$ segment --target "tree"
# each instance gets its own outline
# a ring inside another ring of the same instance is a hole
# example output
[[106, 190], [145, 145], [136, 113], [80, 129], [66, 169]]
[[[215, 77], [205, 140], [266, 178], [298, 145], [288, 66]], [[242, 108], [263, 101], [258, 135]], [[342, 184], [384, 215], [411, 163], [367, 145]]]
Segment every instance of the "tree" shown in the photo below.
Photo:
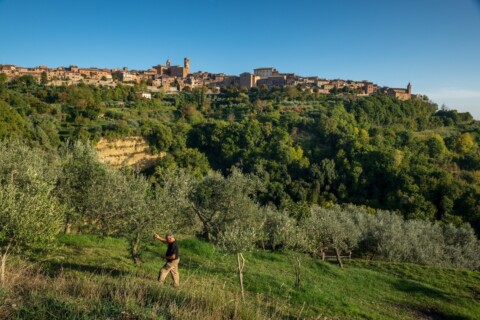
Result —
[[245, 262], [243, 255], [243, 253], [247, 252], [253, 249], [255, 244], [257, 232], [256, 225], [249, 225], [239, 220], [230, 225], [226, 226], [224, 230], [218, 236], [217, 242], [221, 249], [230, 253], [236, 254], [237, 258], [237, 271], [241, 292], [242, 300], [244, 300], [243, 273]]
[[[297, 233], [300, 231], [296, 224], [296, 220], [289, 215], [288, 211], [285, 210], [279, 211], [271, 207], [263, 207], [262, 209], [264, 217], [263, 229], [261, 235], [263, 248], [265, 246], [264, 241], [273, 251], [280, 247], [287, 249], [295, 248], [297, 245]], [[295, 266], [295, 287], [299, 289], [301, 278], [301, 268], [300, 259], [297, 255], [295, 258], [296, 265]]]
[[188, 221], [184, 212], [189, 208], [188, 195], [191, 185], [189, 176], [182, 171], [165, 169], [161, 172], [156, 173], [157, 180], [154, 188], [145, 177], [128, 170], [118, 171], [108, 168], [100, 181], [90, 187], [87, 198], [89, 217], [92, 225], [103, 234], [109, 234], [123, 236], [129, 241], [131, 257], [136, 264], [141, 264], [140, 254], [142, 242], [150, 238], [155, 229], [179, 229], [187, 225]]
[[42, 189], [35, 189], [31, 188], [21, 189], [12, 182], [8, 182], [0, 187], [0, 252], [1, 260], [0, 277], [3, 286], [5, 281], [5, 272], [7, 257], [12, 252], [20, 252], [24, 255], [34, 252], [38, 252], [47, 250], [55, 244], [55, 236], [58, 232], [63, 218], [63, 208], [53, 196], [53, 187], [45, 183]]
[[191, 202], [189, 196], [192, 192], [194, 185], [194, 180], [191, 174], [187, 171], [181, 168], [157, 168], [154, 175], [153, 199], [151, 201], [151, 210], [155, 213], [153, 224], [154, 228], [160, 228], [170, 230], [177, 230], [189, 233], [193, 230], [197, 230], [198, 226], [197, 221], [191, 217]]
[[242, 299], [244, 299], [243, 279], [243, 271], [245, 264], [244, 253], [252, 249], [257, 241], [257, 236], [262, 228], [261, 216], [259, 207], [254, 200], [253, 197], [259, 183], [251, 176], [244, 175], [235, 168], [227, 178], [222, 177], [219, 173], [212, 173], [206, 176], [195, 188], [192, 197], [192, 207], [202, 224], [204, 236], [209, 240], [214, 240], [217, 245], [225, 251], [236, 254], [237, 256], [237, 270], [241, 291]]
[[225, 230], [227, 226], [239, 219], [252, 222], [252, 220], [257, 219], [258, 207], [253, 199], [258, 186], [258, 181], [252, 176], [242, 174], [238, 169], [234, 169], [228, 178], [223, 177], [219, 172], [210, 173], [206, 176], [195, 186], [191, 195], [192, 208], [203, 227], [203, 235], [209, 241], [214, 240]]
[[174, 152], [175, 161], [178, 166], [186, 170], [195, 177], [200, 178], [207, 174], [210, 169], [209, 165], [208, 160], [205, 155], [196, 149], [192, 148], [185, 148]]
[[45, 185], [54, 185], [57, 183], [59, 168], [59, 164], [58, 157], [54, 154], [46, 152], [38, 148], [35, 148], [21, 142], [11, 141], [4, 142], [0, 141], [0, 184], [14, 183], [18, 188], [42, 191]]
[[444, 247], [445, 255], [445, 259], [450, 266], [468, 268], [475, 270], [480, 270], [480, 258], [478, 254], [480, 251], [480, 242], [476, 236], [474, 230], [467, 224], [457, 227], [450, 224], [446, 224], [442, 226], [442, 231], [445, 241]]
[[8, 104], [0, 99], [0, 139], [7, 138], [16, 138], [26, 136], [26, 125], [25, 121], [19, 113]]
[[41, 73], [41, 78], [40, 82], [42, 85], [46, 85], [48, 83], [48, 79], [47, 74], [45, 71]]
[[466, 154], [476, 146], [476, 143], [474, 139], [471, 134], [467, 133], [463, 133], [456, 138], [454, 142], [454, 147], [457, 152], [461, 154]]
[[24, 255], [49, 249], [55, 242], [55, 235], [58, 231], [63, 217], [63, 208], [57, 200], [53, 191], [57, 179], [58, 165], [57, 159], [37, 149], [15, 142], [5, 143], [0, 141], [0, 247], [1, 265], [0, 272], [2, 284], [5, 278], [5, 268], [8, 255], [12, 252], [20, 252]]
[[265, 241], [267, 246], [273, 250], [277, 250], [280, 246], [286, 248], [291, 246], [293, 239], [297, 230], [296, 229], [295, 220], [289, 216], [286, 211], [279, 211], [271, 207], [266, 207], [262, 209], [264, 217], [263, 232], [263, 237]]
[[0, 85], [4, 84], [7, 82], [7, 78], [8, 79], [6, 74], [2, 73], [0, 73]]
[[[140, 225], [144, 224], [145, 217], [148, 219], [150, 212], [147, 205], [147, 192], [150, 186], [145, 179], [136, 175], [117, 171], [114, 169], [106, 169], [99, 180], [94, 184], [89, 186], [86, 199], [89, 222], [94, 229], [106, 235], [119, 235], [128, 234], [132, 258], [136, 264], [140, 263], [138, 252], [140, 242], [141, 230], [137, 228], [131, 228], [131, 222], [134, 221]], [[127, 233], [126, 230], [132, 231]]]
[[154, 125], [150, 128], [144, 129], [143, 134], [148, 137], [150, 144], [154, 146], [157, 150], [162, 151], [168, 151], [172, 144], [174, 140], [173, 136], [172, 131], [169, 127], [163, 124], [159, 123]]
[[92, 187], [99, 184], [104, 177], [107, 166], [103, 164], [99, 161], [97, 153], [95, 149], [89, 142], [85, 143], [78, 141], [72, 144], [64, 146], [60, 151], [61, 155], [62, 167], [57, 187], [57, 193], [62, 202], [66, 204], [69, 209], [65, 215], [64, 228], [64, 233], [70, 233], [72, 225], [87, 219], [88, 213], [87, 200]]
[[429, 156], [432, 158], [437, 158], [441, 159], [448, 151], [448, 150], [445, 145], [443, 138], [438, 134], [435, 134], [427, 140], [426, 143], [428, 150]]
[[312, 253], [318, 253], [319, 250], [323, 256], [324, 249], [330, 248], [334, 249], [339, 266], [343, 267], [341, 256], [341, 252], [348, 252], [354, 249], [360, 240], [361, 234], [349, 213], [337, 206], [328, 209], [314, 206], [310, 217], [306, 219], [303, 225], [303, 234], [305, 238], [301, 241], [306, 249]]

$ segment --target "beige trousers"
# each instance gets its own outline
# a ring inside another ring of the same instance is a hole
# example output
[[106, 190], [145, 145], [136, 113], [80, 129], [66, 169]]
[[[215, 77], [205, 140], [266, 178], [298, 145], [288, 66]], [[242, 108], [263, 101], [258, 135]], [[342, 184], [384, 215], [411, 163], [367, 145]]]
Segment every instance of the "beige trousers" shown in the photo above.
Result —
[[159, 273], [158, 280], [161, 284], [163, 284], [168, 274], [170, 273], [172, 277], [173, 281], [173, 286], [178, 287], [179, 283], [179, 276], [178, 265], [180, 260], [179, 258], [170, 262], [166, 262], [166, 263], [160, 271]]

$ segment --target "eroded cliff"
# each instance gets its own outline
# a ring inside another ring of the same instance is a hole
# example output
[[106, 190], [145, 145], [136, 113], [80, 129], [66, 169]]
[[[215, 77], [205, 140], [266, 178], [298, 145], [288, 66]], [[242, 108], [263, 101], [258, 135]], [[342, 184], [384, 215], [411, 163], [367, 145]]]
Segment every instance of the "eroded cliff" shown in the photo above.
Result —
[[158, 154], [151, 154], [149, 145], [146, 139], [140, 136], [133, 136], [128, 138], [109, 140], [101, 138], [96, 147], [100, 158], [103, 162], [107, 163], [117, 168], [128, 166], [134, 167], [142, 170], [152, 166], [161, 158], [166, 155], [163, 151]]

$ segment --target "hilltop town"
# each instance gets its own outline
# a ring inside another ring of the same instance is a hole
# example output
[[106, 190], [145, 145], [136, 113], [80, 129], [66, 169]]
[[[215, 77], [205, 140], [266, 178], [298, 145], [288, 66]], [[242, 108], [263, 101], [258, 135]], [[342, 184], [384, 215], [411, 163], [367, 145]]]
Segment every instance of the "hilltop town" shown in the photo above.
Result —
[[6, 74], [7, 80], [22, 76], [31, 76], [39, 82], [50, 85], [69, 85], [83, 83], [98, 85], [115, 86], [119, 83], [130, 84], [138, 84], [144, 82], [147, 86], [147, 91], [138, 93], [143, 97], [149, 99], [152, 92], [163, 91], [167, 93], [175, 93], [181, 91], [186, 91], [202, 87], [208, 88], [211, 93], [216, 93], [223, 87], [235, 87], [249, 90], [255, 87], [271, 89], [275, 87], [293, 86], [314, 92], [326, 94], [333, 92], [348, 92], [363, 96], [370, 95], [377, 92], [383, 93], [401, 100], [409, 100], [412, 96], [410, 83], [404, 88], [395, 88], [383, 87], [366, 80], [358, 81], [338, 79], [327, 79], [316, 76], [303, 77], [292, 73], [282, 73], [272, 67], [254, 68], [253, 73], [245, 72], [239, 75], [227, 75], [223, 73], [213, 73], [201, 71], [190, 73], [190, 59], [184, 58], [183, 66], [171, 65], [170, 59], [166, 61], [165, 65], [157, 65], [148, 70], [130, 70], [126, 67], [110, 69], [106, 68], [80, 68], [76, 66], [50, 68], [46, 66], [41, 66], [30, 68], [12, 65], [0, 64], [0, 73]]

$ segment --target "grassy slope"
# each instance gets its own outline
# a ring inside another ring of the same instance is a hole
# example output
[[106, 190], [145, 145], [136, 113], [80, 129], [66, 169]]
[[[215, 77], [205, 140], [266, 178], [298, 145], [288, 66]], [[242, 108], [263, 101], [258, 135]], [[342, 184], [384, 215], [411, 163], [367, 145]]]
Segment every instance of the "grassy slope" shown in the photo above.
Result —
[[302, 285], [300, 289], [294, 289], [294, 252], [273, 253], [260, 251], [246, 254], [245, 285], [248, 293], [245, 304], [238, 303], [235, 257], [218, 252], [209, 244], [193, 239], [180, 239], [181, 269], [181, 289], [175, 289], [168, 286], [159, 288], [155, 280], [162, 263], [160, 257], [166, 247], [158, 242], [147, 244], [143, 255], [144, 263], [139, 267], [134, 266], [129, 258], [125, 241], [118, 239], [79, 235], [61, 236], [61, 241], [64, 245], [57, 254], [46, 258], [51, 274], [40, 281], [38, 276], [28, 284], [32, 287], [21, 294], [23, 301], [10, 313], [12, 317], [28, 318], [34, 315], [38, 319], [72, 318], [83, 319], [102, 318], [106, 319], [175, 318], [181, 319], [228, 318], [320, 318], [411, 319], [418, 318], [433, 319], [444, 318], [473, 319], [480, 314], [480, 273], [415, 265], [357, 260], [347, 261], [344, 269], [340, 269], [332, 262], [322, 262], [300, 254], [302, 268]]

